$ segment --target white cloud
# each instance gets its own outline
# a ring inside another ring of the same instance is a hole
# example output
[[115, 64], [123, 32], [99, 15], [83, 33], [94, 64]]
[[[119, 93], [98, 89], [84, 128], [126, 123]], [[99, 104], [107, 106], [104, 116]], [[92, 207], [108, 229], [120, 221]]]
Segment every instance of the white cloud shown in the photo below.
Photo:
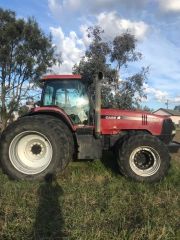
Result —
[[102, 27], [105, 31], [105, 35], [107, 38], [108, 39], [112, 40], [114, 37], [128, 30], [131, 33], [135, 35], [137, 39], [143, 39], [147, 32], [149, 28], [147, 24], [145, 22], [141, 21], [131, 21], [127, 19], [122, 18], [114, 11], [112, 12], [106, 12], [100, 13], [97, 17], [97, 22], [96, 24]]
[[97, 25], [101, 27], [104, 31], [103, 37], [107, 40], [109, 41], [113, 40], [115, 36], [119, 35], [127, 31], [135, 35], [138, 40], [142, 40], [146, 35], [148, 33], [149, 27], [145, 22], [141, 21], [131, 21], [127, 19], [123, 18], [122, 18], [117, 14], [118, 13], [114, 11], [112, 12], [103, 12], [97, 15], [94, 22], [87, 22], [87, 24], [84, 24], [80, 26], [80, 31], [82, 34], [82, 38], [85, 45], [86, 46], [87, 46], [91, 43], [91, 39], [87, 37], [87, 30], [89, 26]]
[[179, 53], [180, 51], [180, 47], [169, 40], [167, 38], [160, 30], [155, 28], [151, 28], [151, 34], [149, 34], [148, 38], [145, 38], [143, 42], [139, 46], [139, 51], [143, 53], [143, 64], [146, 66], [150, 66], [149, 80], [154, 87], [163, 91], [167, 91], [171, 94], [174, 92], [176, 96], [180, 90], [180, 72], [179, 68], [180, 62], [180, 57]]
[[72, 73], [72, 68], [74, 65], [74, 64], [79, 62], [80, 58], [84, 55], [85, 47], [84, 43], [82, 39], [78, 38], [77, 34], [73, 31], [70, 32], [68, 36], [66, 36], [63, 32], [61, 27], [56, 28], [52, 27], [50, 29], [56, 45], [57, 47], [58, 52], [61, 52], [62, 54], [63, 63], [62, 64], [59, 68], [59, 66], [54, 66], [53, 71], [57, 73], [61, 72], [62, 73]]
[[161, 10], [167, 12], [180, 12], [180, 0], [158, 0]]
[[[71, 73], [73, 67], [75, 63], [78, 63], [85, 52], [85, 49], [90, 45], [91, 39], [87, 35], [87, 31], [88, 25], [93, 25], [93, 23], [88, 22], [80, 26], [81, 38], [77, 36], [76, 32], [72, 31], [67, 35], [65, 35], [61, 27], [51, 27], [50, 30], [52, 34], [54, 41], [58, 51], [62, 53], [62, 58], [63, 62], [60, 67], [54, 66], [53, 70], [56, 72], [61, 71], [61, 73]], [[117, 35], [128, 30], [135, 35], [138, 39], [142, 39], [148, 30], [148, 26], [143, 22], [133, 22], [129, 20], [120, 18], [116, 12], [111, 12], [107, 13], [102, 13], [96, 16], [96, 20], [95, 25], [99, 25], [105, 30], [104, 37], [109, 40], [111, 40]], [[54, 5], [55, 7], [55, 2]]]
[[172, 102], [176, 104], [180, 104], [180, 96], [176, 96], [173, 100], [172, 98]]
[[64, 38], [65, 37], [61, 27], [56, 28], [54, 27], [50, 27], [50, 30], [52, 34], [55, 41], [56, 42], [60, 40], [63, 40]]
[[88, 47], [91, 42], [91, 40], [88, 36], [87, 34], [87, 30], [89, 26], [92, 25], [93, 24], [88, 23], [91, 25], [88, 26], [89, 25], [84, 24], [80, 26], [80, 31], [82, 35], [82, 39], [84, 44], [85, 44], [86, 47]]
[[147, 84], [144, 84], [144, 90], [146, 95], [147, 93], [147, 101], [151, 101], [149, 100], [154, 99], [160, 103], [166, 103], [168, 99], [169, 103], [174, 104], [180, 104], [180, 96], [176, 96], [176, 97], [171, 96], [167, 91], [163, 91], [159, 89], [151, 87]]
[[62, 4], [61, 6], [60, 1], [56, 0], [48, 0], [48, 5], [50, 10], [56, 18], [57, 17], [59, 17], [57, 16], [61, 13], [62, 9]]
[[114, 9], [120, 9], [124, 7], [128, 9], [137, 9], [142, 8], [147, 4], [149, 0], [138, 0], [134, 1], [130, 0], [123, 1], [125, 0], [94, 0], [90, 1], [80, 0], [48, 0], [48, 4], [50, 9], [55, 16], [57, 17], [60, 13], [61, 11], [61, 14], [69, 12], [73, 12], [82, 11], [86, 13], [98, 13], [104, 11], [110, 11]]
[[167, 100], [169, 97], [169, 95], [167, 91], [163, 91], [149, 86], [148, 84], [144, 84], [145, 95], [146, 93], [150, 98], [152, 97], [159, 102], [163, 102], [167, 101]]

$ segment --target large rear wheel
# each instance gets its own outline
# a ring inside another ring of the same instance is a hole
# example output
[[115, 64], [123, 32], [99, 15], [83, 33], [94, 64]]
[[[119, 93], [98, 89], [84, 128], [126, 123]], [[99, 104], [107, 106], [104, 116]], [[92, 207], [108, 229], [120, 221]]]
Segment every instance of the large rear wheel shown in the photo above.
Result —
[[62, 172], [70, 160], [70, 151], [68, 139], [66, 131], [67, 131], [67, 127], [62, 121], [58, 119], [60, 125], [54, 124], [53, 118], [51, 117], [48, 118], [44, 116], [28, 116], [20, 119], [9, 126], [7, 128], [2, 134], [1, 139], [1, 143], [0, 147], [1, 153], [1, 165], [4, 171], [10, 176], [14, 179], [43, 179], [46, 175], [50, 174], [54, 174], [57, 170]]
[[148, 135], [136, 135], [132, 136], [125, 140], [121, 146], [118, 150], [118, 163], [122, 174], [138, 181], [151, 182], [155, 182], [160, 180], [167, 174], [170, 164], [170, 157], [166, 145], [157, 138], [153, 136], [146, 134]]

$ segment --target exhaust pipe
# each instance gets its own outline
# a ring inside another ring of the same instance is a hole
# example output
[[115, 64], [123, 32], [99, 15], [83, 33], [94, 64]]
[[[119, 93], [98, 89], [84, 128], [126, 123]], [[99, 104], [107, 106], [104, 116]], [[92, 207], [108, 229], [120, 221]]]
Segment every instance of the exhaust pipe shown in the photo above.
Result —
[[104, 73], [100, 72], [96, 75], [95, 82], [95, 134], [96, 138], [99, 138], [101, 134], [101, 81], [103, 78], [103, 74]]

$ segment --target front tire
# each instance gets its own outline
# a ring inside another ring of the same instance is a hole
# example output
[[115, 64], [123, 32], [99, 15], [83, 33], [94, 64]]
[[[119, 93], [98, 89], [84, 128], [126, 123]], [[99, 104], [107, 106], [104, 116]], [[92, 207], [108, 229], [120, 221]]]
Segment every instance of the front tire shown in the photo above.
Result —
[[135, 180], [143, 182], [155, 182], [159, 181], [167, 174], [170, 164], [170, 156], [166, 145], [157, 138], [153, 136], [149, 135], [134, 135], [125, 140], [117, 152], [118, 153], [117, 158], [120, 170], [122, 174]]
[[[64, 129], [59, 127], [55, 124], [53, 124], [52, 119], [40, 116], [29, 116], [27, 117], [23, 117], [7, 127], [7, 129], [2, 133], [1, 140], [0, 148], [1, 154], [1, 165], [4, 172], [8, 174], [11, 178], [16, 179], [30, 179], [28, 180], [42, 179], [46, 177], [46, 175], [53, 174], [57, 171], [63, 171], [66, 166], [70, 160], [69, 157], [69, 152], [67, 138], [64, 132]], [[65, 125], [62, 121], [61, 125]]]

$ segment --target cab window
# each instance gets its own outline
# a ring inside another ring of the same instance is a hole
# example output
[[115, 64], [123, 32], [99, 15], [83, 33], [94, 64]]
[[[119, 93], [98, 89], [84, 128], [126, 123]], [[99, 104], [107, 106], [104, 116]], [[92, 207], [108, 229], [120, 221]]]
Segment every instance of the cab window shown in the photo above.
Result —
[[75, 125], [76, 124], [85, 124], [88, 122], [89, 108], [89, 101], [87, 93], [85, 87], [81, 81], [75, 80], [60, 80], [62, 81], [55, 80], [46, 82], [44, 93], [43, 102], [44, 107], [45, 106], [50, 106], [52, 105], [57, 106], [63, 109], [69, 116]]

